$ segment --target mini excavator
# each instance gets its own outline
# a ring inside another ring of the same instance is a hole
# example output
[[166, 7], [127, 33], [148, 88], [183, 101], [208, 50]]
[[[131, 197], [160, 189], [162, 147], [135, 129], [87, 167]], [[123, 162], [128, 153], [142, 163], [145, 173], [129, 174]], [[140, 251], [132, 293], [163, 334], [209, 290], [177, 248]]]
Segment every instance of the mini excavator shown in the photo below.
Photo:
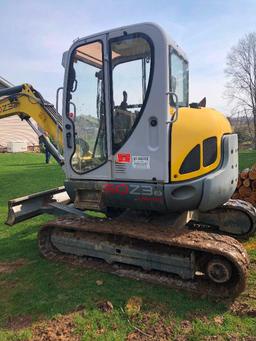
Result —
[[[235, 296], [245, 289], [249, 261], [245, 249], [235, 238], [247, 238], [256, 232], [256, 214], [253, 206], [240, 200], [230, 199], [235, 189], [238, 176], [238, 142], [227, 118], [218, 111], [205, 107], [205, 101], [188, 104], [188, 59], [180, 47], [157, 25], [150, 23], [142, 23], [110, 30], [76, 40], [68, 51], [64, 53], [62, 63], [65, 69], [64, 84], [57, 92], [57, 104], [60, 90], [63, 90], [62, 116], [30, 85], [26, 84], [0, 91], [0, 118], [16, 115], [28, 122], [62, 167], [66, 175], [65, 186], [10, 201], [7, 224], [11, 225], [43, 213], [49, 213], [60, 217], [42, 226], [38, 234], [38, 244], [41, 253], [45, 258], [82, 264], [120, 275], [164, 283], [172, 286], [212, 295]], [[55, 142], [56, 148], [47, 137], [45, 131]], [[91, 211], [105, 213], [100, 218]]]

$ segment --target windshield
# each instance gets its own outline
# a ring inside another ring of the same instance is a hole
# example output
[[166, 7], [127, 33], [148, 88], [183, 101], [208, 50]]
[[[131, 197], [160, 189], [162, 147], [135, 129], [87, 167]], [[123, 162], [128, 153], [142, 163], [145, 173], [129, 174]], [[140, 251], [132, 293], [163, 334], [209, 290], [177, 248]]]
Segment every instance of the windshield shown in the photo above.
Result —
[[179, 106], [188, 106], [188, 62], [186, 61], [180, 56], [178, 54], [172, 47], [170, 47], [169, 56], [169, 88], [171, 92], [175, 92], [178, 97]]

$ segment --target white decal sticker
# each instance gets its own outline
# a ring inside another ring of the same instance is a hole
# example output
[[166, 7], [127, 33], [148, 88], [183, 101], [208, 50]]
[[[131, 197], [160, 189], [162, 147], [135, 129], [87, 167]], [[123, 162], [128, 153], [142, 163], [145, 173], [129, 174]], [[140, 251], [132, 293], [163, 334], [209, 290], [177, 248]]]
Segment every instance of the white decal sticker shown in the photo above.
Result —
[[132, 167], [138, 169], [150, 169], [150, 156], [132, 156]]

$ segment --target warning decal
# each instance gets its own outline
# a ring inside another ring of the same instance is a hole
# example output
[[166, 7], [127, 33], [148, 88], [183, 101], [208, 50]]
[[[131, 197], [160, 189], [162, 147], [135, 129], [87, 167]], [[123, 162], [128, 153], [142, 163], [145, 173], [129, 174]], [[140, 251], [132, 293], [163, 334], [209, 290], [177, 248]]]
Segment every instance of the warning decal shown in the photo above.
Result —
[[131, 161], [131, 154], [129, 153], [118, 153], [117, 156], [117, 162], [120, 163], [130, 163]]
[[150, 156], [132, 156], [132, 167], [138, 169], [150, 169]]

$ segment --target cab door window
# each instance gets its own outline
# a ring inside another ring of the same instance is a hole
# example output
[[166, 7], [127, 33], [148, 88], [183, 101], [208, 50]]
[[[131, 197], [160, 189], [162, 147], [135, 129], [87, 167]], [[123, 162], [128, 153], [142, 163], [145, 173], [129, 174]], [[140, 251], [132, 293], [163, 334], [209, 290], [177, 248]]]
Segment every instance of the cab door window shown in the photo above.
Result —
[[146, 102], [151, 82], [152, 72], [152, 59], [153, 59], [151, 46], [149, 39], [139, 34], [133, 35], [111, 40], [110, 46], [112, 65], [112, 123], [113, 127], [112, 136], [113, 153], [115, 153], [128, 139], [138, 122]]
[[71, 65], [69, 79], [69, 88], [70, 98], [68, 116], [73, 120], [75, 132], [75, 150], [71, 159], [71, 164], [74, 170], [79, 173], [84, 173], [96, 168], [103, 164], [107, 159], [106, 136], [105, 111], [103, 73], [103, 50], [102, 43], [98, 41], [78, 47], [74, 52], [73, 57], [73, 64]]

